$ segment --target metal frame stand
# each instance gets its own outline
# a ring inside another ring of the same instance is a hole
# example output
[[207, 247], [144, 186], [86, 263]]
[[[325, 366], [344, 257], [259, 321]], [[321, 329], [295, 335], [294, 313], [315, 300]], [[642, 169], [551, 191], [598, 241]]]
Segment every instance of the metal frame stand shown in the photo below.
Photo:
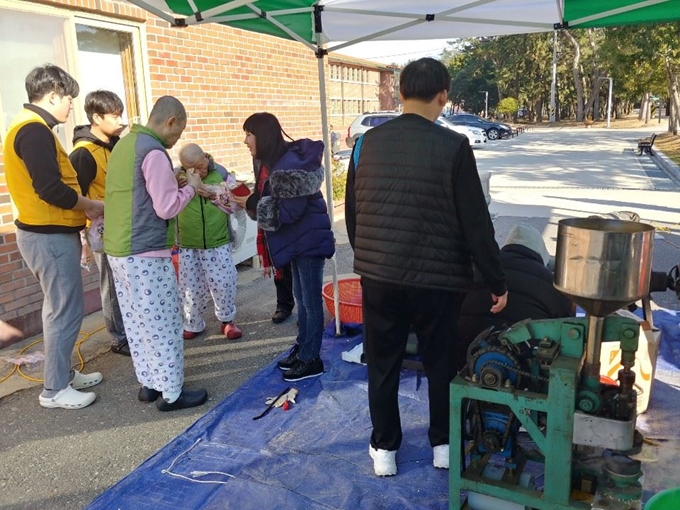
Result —
[[[452, 382], [450, 388], [451, 413], [450, 418], [450, 457], [451, 463], [449, 475], [450, 510], [465, 508], [460, 506], [460, 495], [462, 490], [471, 491], [542, 510], [590, 510], [590, 504], [571, 499], [572, 458], [574, 418], [574, 411], [581, 358], [559, 355], [550, 368], [548, 394], [514, 391], [510, 389], [486, 389], [470, 383], [458, 375]], [[516, 459], [518, 466], [516, 473], [507, 473], [499, 480], [484, 477], [483, 473], [490, 456], [485, 456], [464, 468], [462, 417], [464, 399], [494, 403], [508, 406], [524, 427], [540, 452], [544, 463], [544, 488], [542, 492], [518, 484], [524, 459]], [[542, 431], [534, 420], [535, 412], [547, 413], [546, 432]]]

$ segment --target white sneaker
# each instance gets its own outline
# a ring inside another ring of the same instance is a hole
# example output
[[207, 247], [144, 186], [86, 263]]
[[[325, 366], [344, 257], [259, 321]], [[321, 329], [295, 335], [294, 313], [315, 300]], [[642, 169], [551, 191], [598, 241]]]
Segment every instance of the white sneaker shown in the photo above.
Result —
[[49, 398], [43, 397], [42, 394], [39, 398], [39, 402], [42, 407], [49, 408], [80, 409], [88, 406], [94, 402], [96, 398], [95, 393], [89, 392], [82, 392], [75, 390], [73, 387], [69, 386], [68, 387], [58, 392], [56, 396]]
[[435, 468], [449, 469], [449, 444], [439, 445], [433, 448], [433, 464]]
[[83, 374], [74, 369], [75, 376], [70, 382], [70, 386], [77, 390], [88, 388], [96, 385], [103, 381], [103, 375], [99, 372], [94, 372], [90, 374]]
[[393, 476], [397, 474], [396, 455], [396, 451], [389, 451], [380, 449], [376, 449], [369, 445], [369, 453], [374, 462], [374, 471], [377, 476]]

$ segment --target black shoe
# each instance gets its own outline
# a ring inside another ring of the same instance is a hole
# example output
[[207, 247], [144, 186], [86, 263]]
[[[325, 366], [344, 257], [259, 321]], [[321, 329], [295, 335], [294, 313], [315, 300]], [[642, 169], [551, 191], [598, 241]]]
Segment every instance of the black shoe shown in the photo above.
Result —
[[207, 399], [208, 395], [206, 389], [192, 390], [188, 390], [184, 389], [177, 400], [171, 403], [166, 402], [162, 397], [156, 401], [156, 405], [159, 411], [167, 412], [199, 406], [203, 404]]
[[153, 389], [142, 386], [139, 391], [138, 396], [138, 401], [145, 402], [149, 403], [154, 402], [162, 395], [162, 392], [157, 391]]
[[319, 356], [306, 362], [296, 359], [292, 367], [283, 374], [283, 379], [286, 381], [293, 382], [322, 375], [324, 370], [323, 362]]
[[126, 342], [125, 344], [117, 345], [111, 347], [112, 352], [126, 356], [131, 356], [129, 345]]
[[273, 323], [278, 324], [284, 322], [292, 313], [291, 311], [281, 310], [282, 309], [277, 309], [271, 319]]
[[296, 342], [290, 350], [287, 356], [277, 362], [277, 367], [281, 370], [285, 371], [289, 370], [297, 359], [297, 355], [299, 351], [299, 346]]

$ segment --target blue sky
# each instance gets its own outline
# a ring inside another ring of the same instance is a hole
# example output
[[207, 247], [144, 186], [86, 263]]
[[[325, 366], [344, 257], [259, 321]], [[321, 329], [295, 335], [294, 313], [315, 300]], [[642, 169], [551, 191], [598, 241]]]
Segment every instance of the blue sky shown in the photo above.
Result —
[[447, 48], [446, 39], [440, 40], [406, 41], [372, 41], [360, 43], [355, 45], [340, 49], [338, 53], [360, 58], [388, 64], [390, 63], [405, 64], [409, 61], [424, 57], [439, 57], [443, 49]]

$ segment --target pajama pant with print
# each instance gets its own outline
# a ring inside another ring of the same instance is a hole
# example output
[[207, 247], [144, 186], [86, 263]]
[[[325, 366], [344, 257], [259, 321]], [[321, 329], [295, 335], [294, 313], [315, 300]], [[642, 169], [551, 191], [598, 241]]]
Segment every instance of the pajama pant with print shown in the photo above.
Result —
[[182, 330], [181, 300], [178, 291], [176, 275], [170, 257], [151, 257], [137, 256], [119, 257], [107, 256], [114, 276], [115, 286], [133, 362], [138, 381], [145, 387], [168, 393], [181, 391], [184, 380], [184, 356]]
[[209, 301], [209, 296], [212, 296], [216, 318], [222, 322], [230, 322], [234, 320], [236, 313], [235, 301], [237, 281], [237, 272], [232, 259], [230, 243], [216, 248], [206, 249], [195, 249], [179, 248], [179, 287], [183, 302], [184, 316], [184, 330], [197, 333], [202, 331], [207, 327], [204, 317]]

